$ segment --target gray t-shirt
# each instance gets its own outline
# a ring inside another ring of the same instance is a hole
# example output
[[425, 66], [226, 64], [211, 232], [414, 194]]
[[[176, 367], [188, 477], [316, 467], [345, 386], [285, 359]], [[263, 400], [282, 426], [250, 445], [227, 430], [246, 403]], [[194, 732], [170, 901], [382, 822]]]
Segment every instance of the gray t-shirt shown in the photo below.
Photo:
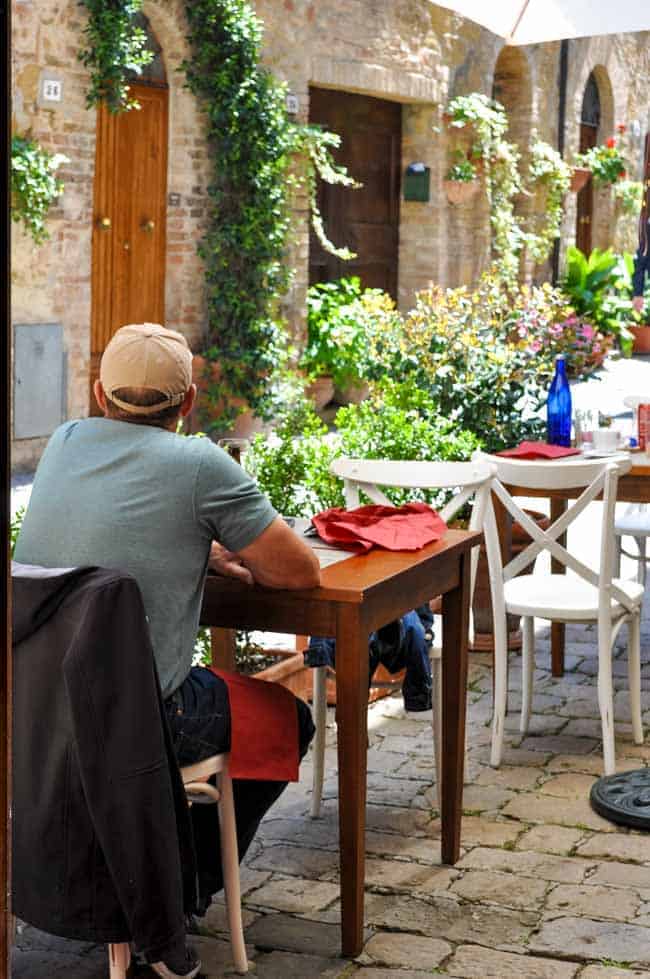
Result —
[[215, 539], [234, 552], [252, 543], [278, 515], [250, 477], [228, 455], [206, 438], [181, 436], [162, 429], [103, 418], [92, 418], [64, 423], [53, 433], [40, 462], [15, 554], [17, 561], [49, 567], [91, 565], [126, 570], [136, 578], [142, 592], [163, 693], [166, 698], [183, 682], [191, 666], [211, 541]]

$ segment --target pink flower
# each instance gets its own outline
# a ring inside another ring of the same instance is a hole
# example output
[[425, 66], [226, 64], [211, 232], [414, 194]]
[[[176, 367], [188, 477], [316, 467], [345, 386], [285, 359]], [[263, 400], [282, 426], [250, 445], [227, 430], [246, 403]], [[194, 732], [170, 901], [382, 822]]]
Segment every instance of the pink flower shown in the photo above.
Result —
[[537, 353], [542, 347], [542, 342], [536, 339], [531, 342], [529, 349], [531, 353]]
[[596, 333], [595, 329], [589, 324], [585, 323], [582, 327], [582, 334], [585, 339], [591, 340], [595, 337]]

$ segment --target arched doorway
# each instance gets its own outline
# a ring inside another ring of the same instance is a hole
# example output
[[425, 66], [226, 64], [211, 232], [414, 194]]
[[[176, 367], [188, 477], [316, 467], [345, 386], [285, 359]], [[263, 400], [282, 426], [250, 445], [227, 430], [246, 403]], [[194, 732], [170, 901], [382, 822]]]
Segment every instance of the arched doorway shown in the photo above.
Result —
[[522, 154], [526, 153], [530, 137], [531, 107], [532, 94], [530, 74], [526, 58], [519, 48], [506, 45], [500, 52], [495, 65], [492, 98], [501, 103], [506, 111], [509, 123], [507, 137], [511, 141], [517, 144]]
[[90, 414], [98, 413], [91, 386], [98, 375], [101, 356], [109, 340], [120, 326], [132, 322], [164, 322], [168, 116], [168, 89], [161, 49], [145, 16], [138, 14], [138, 24], [146, 31], [148, 48], [155, 54], [152, 61], [131, 83], [131, 94], [142, 108], [114, 115], [102, 104], [98, 109], [94, 188], [92, 258]]
[[[598, 84], [593, 71], [587, 81], [583, 98], [581, 113], [579, 151], [583, 153], [597, 144], [602, 112]], [[586, 184], [578, 194], [577, 199], [576, 226], [576, 245], [583, 252], [588, 255], [592, 248], [592, 242], [594, 207], [594, 191], [593, 182], [590, 176]]]

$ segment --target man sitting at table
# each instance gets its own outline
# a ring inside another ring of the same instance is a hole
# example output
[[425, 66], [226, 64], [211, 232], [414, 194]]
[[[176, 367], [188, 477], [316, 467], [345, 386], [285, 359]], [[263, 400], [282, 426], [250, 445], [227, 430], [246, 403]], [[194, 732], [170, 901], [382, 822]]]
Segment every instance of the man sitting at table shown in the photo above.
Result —
[[[197, 390], [191, 379], [192, 354], [183, 335], [154, 324], [137, 324], [120, 328], [105, 349], [94, 391], [104, 417], [65, 422], [53, 434], [39, 464], [15, 555], [19, 562], [50, 567], [93, 565], [130, 571], [139, 584], [148, 618], [154, 654], [179, 764], [186, 765], [230, 748], [230, 706], [226, 683], [206, 668], [191, 666], [207, 569], [271, 588], [295, 589], [316, 587], [321, 577], [314, 552], [288, 528], [245, 471], [210, 439], [176, 435], [178, 421], [192, 410]], [[199, 874], [199, 913], [205, 913], [213, 893], [222, 886], [217, 840], [217, 807], [193, 807]], [[286, 786], [286, 781], [235, 780], [234, 789], [240, 859], [245, 853], [265, 812]], [[194, 977], [201, 966], [182, 940], [167, 958], [168, 977]], [[314, 730], [308, 705], [296, 698], [300, 756], [304, 755]]]

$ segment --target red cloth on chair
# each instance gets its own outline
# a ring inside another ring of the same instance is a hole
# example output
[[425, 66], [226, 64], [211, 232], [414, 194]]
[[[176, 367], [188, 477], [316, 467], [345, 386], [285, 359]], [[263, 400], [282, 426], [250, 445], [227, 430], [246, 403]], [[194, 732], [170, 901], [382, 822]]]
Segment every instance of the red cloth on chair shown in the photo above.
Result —
[[422, 502], [412, 502], [399, 507], [376, 505], [368, 505], [349, 510], [342, 508], [331, 508], [313, 517], [312, 521], [321, 539], [331, 545], [364, 554], [375, 546], [390, 550], [407, 551], [417, 550], [429, 543], [441, 539], [448, 527], [434, 509]]
[[233, 778], [278, 781], [298, 781], [299, 756], [298, 745], [298, 717], [294, 694], [279, 684], [232, 672], [209, 667], [212, 672], [227, 684], [230, 703], [231, 723], [230, 773]]
[[547, 444], [543, 442], [523, 441], [516, 448], [504, 450], [496, 453], [496, 455], [500, 456], [525, 459], [529, 460], [542, 459], [555, 459], [580, 454], [579, 449]]

